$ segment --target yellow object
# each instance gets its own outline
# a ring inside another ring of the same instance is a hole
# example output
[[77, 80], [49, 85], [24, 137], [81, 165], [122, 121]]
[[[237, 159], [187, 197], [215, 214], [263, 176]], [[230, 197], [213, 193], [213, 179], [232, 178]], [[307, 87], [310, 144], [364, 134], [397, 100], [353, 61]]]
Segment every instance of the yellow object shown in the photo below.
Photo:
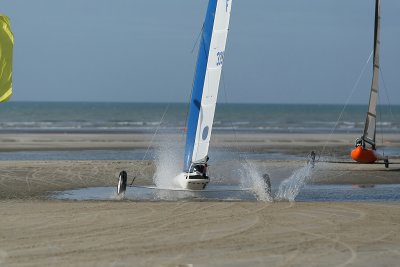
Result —
[[12, 69], [13, 47], [14, 41], [13, 34], [10, 27], [10, 21], [8, 17], [0, 14], [0, 102], [5, 102], [11, 97], [12, 93]]

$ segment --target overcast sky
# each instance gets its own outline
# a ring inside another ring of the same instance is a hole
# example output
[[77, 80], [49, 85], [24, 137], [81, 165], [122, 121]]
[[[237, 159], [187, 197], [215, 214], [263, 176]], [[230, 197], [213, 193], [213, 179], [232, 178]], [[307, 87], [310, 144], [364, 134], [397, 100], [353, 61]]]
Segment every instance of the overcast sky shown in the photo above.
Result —
[[[148, 102], [187, 102], [190, 94], [197, 52], [197, 47], [192, 54], [192, 49], [201, 30], [208, 0], [154, 0], [150, 1], [120, 0], [0, 0], [0, 12], [10, 17], [15, 38], [13, 87], [14, 91], [12, 101], [99, 101]], [[230, 29], [226, 48], [223, 72], [224, 80], [220, 87], [219, 102], [272, 103], [329, 103], [344, 104], [350, 93], [373, 47], [374, 0], [233, 0]], [[386, 103], [388, 93], [392, 104], [400, 104], [400, 0], [382, 0], [381, 65], [387, 93], [380, 82], [381, 102]], [[364, 104], [368, 102], [372, 68], [370, 61], [350, 102]]]

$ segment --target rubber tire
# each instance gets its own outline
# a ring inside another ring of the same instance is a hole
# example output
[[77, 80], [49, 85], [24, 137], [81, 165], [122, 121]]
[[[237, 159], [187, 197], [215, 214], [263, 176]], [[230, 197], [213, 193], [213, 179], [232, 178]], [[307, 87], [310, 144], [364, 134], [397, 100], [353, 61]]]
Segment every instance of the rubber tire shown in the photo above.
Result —
[[266, 185], [266, 191], [270, 196], [272, 192], [271, 187], [271, 183], [270, 178], [268, 174], [264, 174], [263, 177], [264, 180]]
[[119, 175], [117, 189], [117, 194], [119, 195], [125, 193], [127, 185], [127, 172], [125, 171], [121, 171]]
[[389, 160], [387, 159], [384, 160], [385, 166], [385, 168], [389, 168]]

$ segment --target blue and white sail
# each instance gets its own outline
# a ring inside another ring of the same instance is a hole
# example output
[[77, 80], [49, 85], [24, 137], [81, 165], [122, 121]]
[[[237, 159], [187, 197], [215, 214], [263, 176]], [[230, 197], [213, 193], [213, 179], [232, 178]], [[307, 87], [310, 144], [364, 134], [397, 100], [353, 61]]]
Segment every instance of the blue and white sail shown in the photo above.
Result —
[[184, 163], [184, 172], [188, 173], [193, 172], [192, 167], [197, 164], [206, 164], [215, 110], [222, 67], [224, 59], [225, 49], [229, 26], [232, 0], [209, 0], [208, 6], [204, 23], [199, 47], [197, 63], [193, 86], [188, 118]]

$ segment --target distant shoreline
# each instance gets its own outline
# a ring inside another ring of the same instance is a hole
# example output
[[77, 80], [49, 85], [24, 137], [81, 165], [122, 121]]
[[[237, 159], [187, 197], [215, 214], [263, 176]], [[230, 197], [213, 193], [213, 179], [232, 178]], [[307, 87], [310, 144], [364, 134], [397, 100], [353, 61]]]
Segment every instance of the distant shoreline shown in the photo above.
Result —
[[[0, 152], [13, 151], [67, 150], [102, 149], [113, 149], [117, 150], [132, 149], [145, 149], [149, 147], [155, 147], [166, 140], [180, 144], [184, 144], [185, 134], [160, 134], [155, 135], [146, 133], [66, 133], [62, 132], [58, 133], [27, 133], [0, 133]], [[231, 148], [240, 151], [254, 152], [255, 151], [288, 151], [292, 154], [308, 152], [312, 150], [321, 150], [334, 151], [347, 154], [354, 144], [354, 140], [358, 137], [358, 134], [352, 133], [339, 133], [331, 135], [324, 133], [228, 133], [214, 132], [211, 138], [210, 146], [214, 148]], [[396, 134], [384, 134], [384, 144], [378, 138], [378, 148], [383, 147], [387, 147], [393, 149], [400, 149], [400, 135]]]
[[[59, 149], [72, 149], [95, 148], [100, 149], [113, 148], [117, 149], [138, 148], [147, 148], [150, 144], [153, 138], [153, 134], [143, 133], [130, 133], [132, 132], [120, 133], [109, 132], [95, 133], [88, 132], [82, 133], [56, 132], [52, 133], [42, 132], [30, 132], [8, 133], [0, 132], [0, 151]], [[308, 133], [241, 133], [236, 135], [232, 132], [228, 133], [224, 133], [214, 132], [211, 138], [211, 145], [221, 147], [228, 147], [236, 145], [256, 148], [277, 147], [290, 145], [294, 150], [299, 147], [315, 147], [322, 146], [326, 141], [329, 146], [353, 145], [353, 142], [358, 135], [354, 134], [335, 134], [330, 140], [326, 140], [329, 136], [328, 134], [316, 133], [312, 134]], [[155, 136], [156, 141], [165, 139], [179, 141], [184, 139], [184, 134], [168, 134], [160, 133]], [[400, 146], [400, 136], [393, 134], [389, 134], [385, 137], [391, 142]]]

